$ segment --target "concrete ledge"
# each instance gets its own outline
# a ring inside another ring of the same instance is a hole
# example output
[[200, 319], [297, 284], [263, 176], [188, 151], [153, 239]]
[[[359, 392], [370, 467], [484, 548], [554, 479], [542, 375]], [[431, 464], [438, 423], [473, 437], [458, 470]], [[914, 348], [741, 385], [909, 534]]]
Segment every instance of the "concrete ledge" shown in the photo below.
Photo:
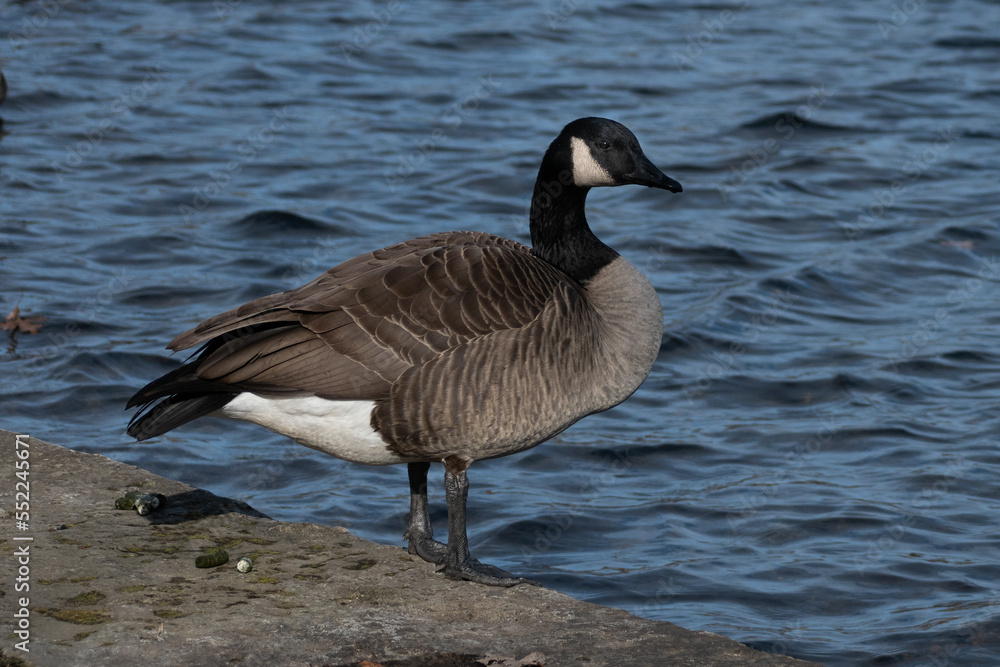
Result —
[[[26, 438], [29, 453], [30, 519], [27, 531], [15, 525], [15, 434], [0, 430], [0, 525], [0, 571], [17, 573], [19, 553], [28, 550], [28, 591], [15, 591], [15, 574], [2, 576], [0, 634], [4, 655], [38, 666], [97, 665], [315, 665], [357, 665], [363, 660], [389, 665], [482, 665], [475, 661], [488, 655], [520, 659], [538, 651], [547, 665], [811, 665], [780, 655], [759, 652], [724, 637], [636, 617], [622, 610], [581, 602], [550, 589], [522, 586], [504, 590], [448, 580], [401, 548], [375, 544], [353, 536], [343, 528], [275, 521], [244, 505], [109, 459]], [[167, 495], [165, 507], [146, 516], [113, 508], [114, 500], [133, 488]], [[29, 653], [17, 650], [16, 614], [21, 596], [29, 599]], [[220, 546], [230, 553], [230, 563], [211, 569], [195, 568], [195, 557]], [[245, 575], [234, 564], [242, 555], [255, 556], [255, 569]]]

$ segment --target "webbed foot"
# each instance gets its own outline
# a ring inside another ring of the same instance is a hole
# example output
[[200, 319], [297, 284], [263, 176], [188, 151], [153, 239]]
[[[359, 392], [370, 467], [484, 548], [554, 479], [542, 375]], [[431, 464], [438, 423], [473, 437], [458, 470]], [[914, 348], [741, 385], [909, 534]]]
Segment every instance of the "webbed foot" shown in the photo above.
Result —
[[504, 587], [510, 587], [521, 584], [526, 584], [538, 586], [539, 582], [526, 578], [517, 576], [496, 566], [482, 563], [470, 555], [462, 562], [454, 564], [447, 562], [441, 570], [447, 578], [455, 580], [465, 580], [486, 585]]
[[412, 531], [407, 531], [403, 538], [408, 541], [408, 553], [419, 556], [422, 559], [430, 563], [439, 564], [443, 563], [447, 554], [447, 546], [429, 536], [420, 534], [414, 535]]
[[427, 493], [427, 472], [430, 464], [420, 462], [408, 464], [408, 471], [411, 495], [411, 507], [407, 529], [402, 538], [408, 541], [408, 553], [415, 555], [430, 563], [439, 564], [443, 563], [447, 554], [447, 546], [433, 539], [433, 531], [429, 516]]
[[448, 506], [449, 530], [449, 540], [443, 571], [446, 577], [457, 580], [465, 580], [492, 586], [509, 587], [521, 584], [540, 585], [535, 581], [514, 575], [498, 567], [480, 562], [470, 555], [466, 527], [466, 506], [468, 491], [468, 479], [464, 468], [459, 466], [457, 472], [452, 472], [446, 461], [445, 487]]

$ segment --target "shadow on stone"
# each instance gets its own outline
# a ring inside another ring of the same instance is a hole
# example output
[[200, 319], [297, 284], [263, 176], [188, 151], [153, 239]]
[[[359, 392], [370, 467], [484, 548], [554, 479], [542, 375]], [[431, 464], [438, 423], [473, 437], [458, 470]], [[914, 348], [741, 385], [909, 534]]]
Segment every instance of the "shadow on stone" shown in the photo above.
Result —
[[235, 514], [239, 514], [256, 518], [271, 518], [240, 501], [222, 498], [200, 488], [171, 495], [167, 495], [165, 504], [162, 508], [145, 516], [151, 525], [175, 525], [208, 517]]

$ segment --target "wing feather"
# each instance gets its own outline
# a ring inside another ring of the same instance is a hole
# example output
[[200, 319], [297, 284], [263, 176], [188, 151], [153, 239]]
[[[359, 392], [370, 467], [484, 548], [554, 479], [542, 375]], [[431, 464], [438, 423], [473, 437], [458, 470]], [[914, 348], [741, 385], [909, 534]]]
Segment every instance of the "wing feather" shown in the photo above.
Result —
[[169, 348], [179, 350], [202, 344], [206, 346], [185, 377], [202, 382], [231, 386], [233, 391], [304, 391], [330, 398], [387, 399], [392, 385], [406, 371], [438, 357], [445, 351], [499, 331], [524, 327], [536, 319], [557, 292], [579, 288], [571, 280], [547, 263], [533, 256], [527, 246], [493, 235], [470, 232], [451, 232], [422, 237], [363, 255], [336, 266], [302, 288], [261, 298], [212, 318], [171, 341]]

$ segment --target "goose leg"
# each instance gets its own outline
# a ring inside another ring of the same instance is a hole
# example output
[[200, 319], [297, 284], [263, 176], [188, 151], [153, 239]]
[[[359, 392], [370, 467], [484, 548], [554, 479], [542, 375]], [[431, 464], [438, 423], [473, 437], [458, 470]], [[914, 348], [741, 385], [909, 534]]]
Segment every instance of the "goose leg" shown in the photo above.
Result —
[[448, 579], [467, 580], [487, 585], [508, 587], [524, 583], [538, 585], [535, 581], [514, 575], [497, 567], [481, 563], [470, 555], [466, 527], [466, 504], [468, 493], [468, 479], [464, 468], [454, 473], [446, 461], [445, 485], [449, 526], [447, 552], [443, 570]]
[[445, 545], [433, 539], [433, 531], [430, 521], [428, 506], [427, 487], [427, 476], [430, 464], [424, 462], [408, 464], [408, 473], [410, 489], [410, 511], [407, 530], [403, 537], [408, 543], [408, 552], [418, 556], [424, 560], [438, 565], [444, 561], [447, 549]]

